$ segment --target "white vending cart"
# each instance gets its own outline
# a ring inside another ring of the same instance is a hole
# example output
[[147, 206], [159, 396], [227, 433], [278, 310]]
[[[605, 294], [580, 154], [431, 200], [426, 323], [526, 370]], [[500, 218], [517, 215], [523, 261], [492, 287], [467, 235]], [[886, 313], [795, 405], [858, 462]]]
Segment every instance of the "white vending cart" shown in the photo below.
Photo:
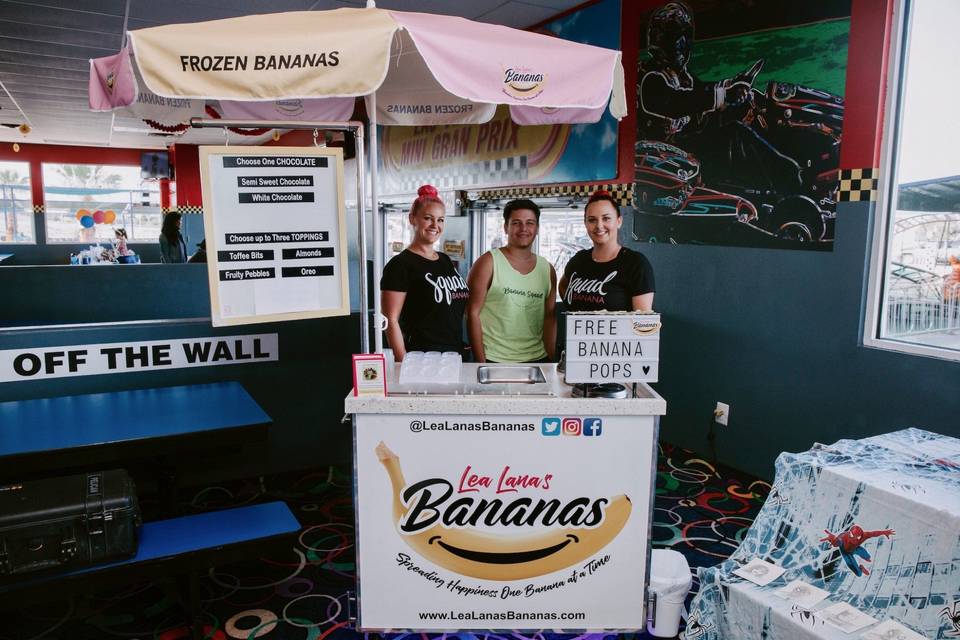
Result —
[[666, 401], [645, 384], [637, 383], [624, 398], [575, 397], [575, 388], [564, 383], [555, 365], [463, 365], [456, 384], [389, 385], [388, 396], [348, 396], [344, 405], [353, 418], [355, 441], [358, 587], [358, 628], [365, 631], [393, 629], [428, 630], [506, 629], [641, 630], [646, 628], [651, 525], [659, 416], [666, 412]]

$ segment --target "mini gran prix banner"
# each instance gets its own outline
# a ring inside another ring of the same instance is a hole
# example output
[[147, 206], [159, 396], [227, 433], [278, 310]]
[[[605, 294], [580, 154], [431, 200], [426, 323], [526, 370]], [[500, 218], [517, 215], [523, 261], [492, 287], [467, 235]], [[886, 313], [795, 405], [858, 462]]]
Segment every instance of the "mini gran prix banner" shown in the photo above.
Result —
[[645, 588], [649, 540], [652, 465], [655, 429], [653, 416], [542, 415], [404, 415], [360, 414], [356, 416], [357, 513], [358, 517], [359, 626], [362, 630], [539, 629], [635, 630], [646, 628]]
[[200, 147], [200, 164], [203, 192], [212, 324], [218, 326], [345, 315], [349, 313], [343, 183], [342, 150], [332, 148], [270, 147]]

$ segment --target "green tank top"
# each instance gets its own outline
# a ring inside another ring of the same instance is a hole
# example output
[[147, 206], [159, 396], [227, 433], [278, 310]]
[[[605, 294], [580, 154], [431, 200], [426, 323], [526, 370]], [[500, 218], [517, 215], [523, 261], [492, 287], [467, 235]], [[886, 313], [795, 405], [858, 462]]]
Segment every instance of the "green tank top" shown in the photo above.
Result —
[[549, 262], [544, 258], [538, 255], [535, 268], [525, 275], [515, 270], [499, 249], [493, 249], [491, 253], [493, 261], [493, 276], [480, 316], [483, 333], [483, 343], [486, 359], [499, 362], [527, 362], [539, 360], [547, 356], [543, 343], [544, 304], [551, 287]]

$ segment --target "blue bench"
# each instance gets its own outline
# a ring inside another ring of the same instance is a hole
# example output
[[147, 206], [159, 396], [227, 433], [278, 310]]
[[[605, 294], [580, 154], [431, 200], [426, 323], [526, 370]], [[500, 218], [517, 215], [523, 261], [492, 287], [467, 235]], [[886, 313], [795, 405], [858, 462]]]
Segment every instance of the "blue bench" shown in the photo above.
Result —
[[46, 598], [62, 597], [72, 592], [84, 592], [122, 580], [128, 582], [183, 576], [187, 577], [184, 599], [196, 634], [199, 629], [199, 598], [196, 586], [197, 573], [216, 566], [244, 559], [263, 551], [265, 547], [288, 542], [297, 534], [301, 526], [285, 502], [271, 502], [145, 523], [139, 533], [139, 545], [136, 555], [125, 560], [53, 574], [13, 576], [0, 580], [0, 609], [9, 609]]
[[0, 478], [18, 480], [32, 474], [82, 467], [91, 468], [102, 465], [123, 466], [118, 461], [173, 455], [182, 458], [184, 451], [222, 448], [266, 439], [271, 420], [238, 382], [224, 382], [6, 402], [0, 403]]

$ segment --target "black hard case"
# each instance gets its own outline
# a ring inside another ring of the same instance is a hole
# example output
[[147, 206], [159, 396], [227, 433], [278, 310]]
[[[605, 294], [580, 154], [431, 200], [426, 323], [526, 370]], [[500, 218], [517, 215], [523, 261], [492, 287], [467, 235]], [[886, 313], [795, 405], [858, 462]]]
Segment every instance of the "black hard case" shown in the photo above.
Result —
[[18, 574], [56, 568], [76, 568], [131, 556], [137, 549], [137, 528], [141, 523], [139, 507], [133, 482], [125, 470], [109, 470], [0, 486], [0, 576]]

